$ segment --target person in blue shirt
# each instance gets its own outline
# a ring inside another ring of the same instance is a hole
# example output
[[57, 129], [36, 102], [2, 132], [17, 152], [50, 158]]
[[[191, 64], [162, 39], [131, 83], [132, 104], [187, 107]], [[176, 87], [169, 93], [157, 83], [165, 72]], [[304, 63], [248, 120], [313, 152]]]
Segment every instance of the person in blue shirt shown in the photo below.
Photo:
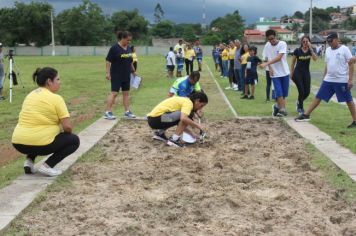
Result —
[[193, 71], [189, 76], [178, 78], [173, 84], [169, 92], [169, 97], [174, 96], [187, 97], [192, 93], [201, 91], [201, 88], [199, 82], [200, 77], [200, 73], [197, 71]]
[[195, 52], [198, 65], [199, 72], [200, 71], [202, 71], [202, 65], [203, 55], [203, 51], [200, 45], [200, 41], [198, 39], [195, 43], [194, 47], [193, 48]]
[[[249, 49], [249, 55], [250, 55], [247, 60], [246, 73], [245, 95], [241, 98], [244, 99], [254, 99], [255, 85], [256, 85], [258, 80], [257, 65], [261, 64], [262, 63], [261, 59], [257, 56], [256, 57], [257, 52], [257, 48], [254, 46], [250, 46]], [[251, 93], [250, 97], [248, 97], [249, 86], [251, 86]]]
[[351, 51], [353, 56], [356, 56], [356, 47], [355, 42], [352, 43], [352, 47]]

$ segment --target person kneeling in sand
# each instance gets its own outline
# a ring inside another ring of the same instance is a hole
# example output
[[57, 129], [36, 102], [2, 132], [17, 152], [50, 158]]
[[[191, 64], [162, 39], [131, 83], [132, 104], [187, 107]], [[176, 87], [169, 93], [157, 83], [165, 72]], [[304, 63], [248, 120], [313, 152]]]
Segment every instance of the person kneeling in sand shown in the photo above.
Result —
[[[194, 137], [198, 137], [192, 131], [188, 129], [188, 125], [190, 127], [199, 129], [201, 134], [203, 134], [203, 127], [198, 123], [192, 120], [194, 112], [203, 108], [208, 102], [208, 98], [206, 94], [201, 92], [193, 93], [188, 97], [180, 97], [176, 96], [166, 99], [157, 105], [147, 116], [148, 123], [151, 128], [155, 130], [153, 138], [157, 140], [166, 141], [168, 146], [183, 147], [183, 145], [180, 140], [183, 133], [183, 131], [189, 134]], [[169, 127], [177, 126], [175, 133], [168, 139], [165, 134], [165, 132]]]

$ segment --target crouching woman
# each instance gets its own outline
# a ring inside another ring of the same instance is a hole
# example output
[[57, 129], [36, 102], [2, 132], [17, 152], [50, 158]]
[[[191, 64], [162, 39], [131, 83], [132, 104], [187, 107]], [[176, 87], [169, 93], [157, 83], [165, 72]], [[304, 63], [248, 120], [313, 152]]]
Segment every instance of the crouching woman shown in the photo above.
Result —
[[31, 174], [36, 172], [34, 165], [35, 157], [52, 154], [38, 169], [39, 173], [49, 176], [55, 176], [60, 175], [63, 171], [53, 168], [66, 157], [76, 151], [80, 143], [78, 136], [72, 133], [73, 126], [70, 121], [70, 116], [64, 100], [60, 95], [56, 94], [59, 89], [61, 84], [59, 75], [56, 69], [48, 67], [43, 68], [38, 68], [33, 75], [33, 80], [39, 87], [27, 95], [23, 103], [18, 122], [13, 133], [12, 139], [12, 143], [16, 150], [28, 156], [24, 164], [24, 169], [26, 174]]
[[[201, 92], [197, 92], [189, 95], [189, 97], [179, 97], [177, 96], [166, 99], [160, 103], [147, 115], [148, 123], [151, 128], [155, 130], [153, 138], [159, 140], [166, 141], [168, 145], [178, 147], [184, 147], [180, 140], [182, 135], [184, 131], [194, 136], [198, 136], [193, 134], [191, 130], [188, 129], [188, 127], [200, 129], [200, 133], [204, 133], [203, 131], [203, 127], [192, 119], [194, 112], [202, 109], [208, 102], [208, 98], [206, 94]], [[169, 127], [177, 126], [174, 134], [168, 139], [165, 134], [165, 132]]]

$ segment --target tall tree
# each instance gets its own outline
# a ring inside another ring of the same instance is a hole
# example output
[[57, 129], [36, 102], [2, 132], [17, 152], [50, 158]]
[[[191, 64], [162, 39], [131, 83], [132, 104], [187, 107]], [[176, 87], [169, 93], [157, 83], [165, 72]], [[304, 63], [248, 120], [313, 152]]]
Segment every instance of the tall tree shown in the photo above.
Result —
[[155, 36], [163, 38], [169, 38], [173, 36], [174, 34], [174, 27], [173, 23], [167, 20], [164, 20], [154, 26], [152, 29], [152, 35]]
[[146, 36], [147, 35], [148, 27], [148, 23], [146, 19], [143, 16], [139, 15], [138, 10], [136, 9], [132, 11], [122, 11], [116, 12], [112, 15], [111, 20], [112, 24], [114, 25], [114, 29], [115, 31], [120, 30], [125, 30], [131, 32], [134, 38], [142, 38]]
[[296, 11], [293, 15], [293, 17], [299, 19], [303, 19], [304, 18], [304, 14], [302, 12], [298, 11]]
[[104, 43], [103, 37], [101, 36], [105, 35], [106, 22], [101, 9], [98, 4], [94, 3], [89, 0], [83, 0], [81, 5], [77, 7], [73, 7], [72, 9], [65, 10], [59, 14], [56, 18], [56, 27], [58, 31], [58, 35], [61, 43], [71, 45], [100, 45]]
[[157, 24], [161, 22], [164, 17], [164, 12], [160, 4], [161, 3], [157, 3], [154, 9], [154, 22]]
[[243, 36], [244, 26], [244, 21], [237, 10], [232, 14], [228, 14], [223, 17], [216, 18], [216, 19], [212, 21], [211, 25], [211, 29], [213, 27], [215, 28], [217, 32], [216, 32], [222, 40], [226, 41], [233, 40], [239, 38]]

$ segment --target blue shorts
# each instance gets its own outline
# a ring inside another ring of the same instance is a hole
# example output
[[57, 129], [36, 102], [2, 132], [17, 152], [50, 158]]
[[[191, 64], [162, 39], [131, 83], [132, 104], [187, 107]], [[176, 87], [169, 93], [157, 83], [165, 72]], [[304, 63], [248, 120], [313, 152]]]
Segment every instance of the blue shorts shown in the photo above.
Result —
[[317, 94], [316, 98], [326, 101], [327, 103], [335, 93], [338, 101], [339, 102], [349, 102], [354, 101], [352, 97], [351, 92], [348, 88], [348, 84], [346, 83], [339, 83], [323, 81]]
[[275, 97], [277, 98], [280, 97], [284, 97], [282, 98], [288, 97], [289, 83], [289, 75], [281, 77], [273, 77], [272, 80], [274, 88]]
[[246, 77], [246, 80], [245, 84], [251, 85], [255, 85], [256, 84], [255, 81], [256, 79], [250, 77]]
[[202, 63], [203, 58], [199, 58], [201, 57], [197, 58], [198, 63]]
[[177, 71], [182, 72], [180, 71], [184, 71], [183, 70], [184, 65], [182, 64], [178, 64], [177, 67]]

